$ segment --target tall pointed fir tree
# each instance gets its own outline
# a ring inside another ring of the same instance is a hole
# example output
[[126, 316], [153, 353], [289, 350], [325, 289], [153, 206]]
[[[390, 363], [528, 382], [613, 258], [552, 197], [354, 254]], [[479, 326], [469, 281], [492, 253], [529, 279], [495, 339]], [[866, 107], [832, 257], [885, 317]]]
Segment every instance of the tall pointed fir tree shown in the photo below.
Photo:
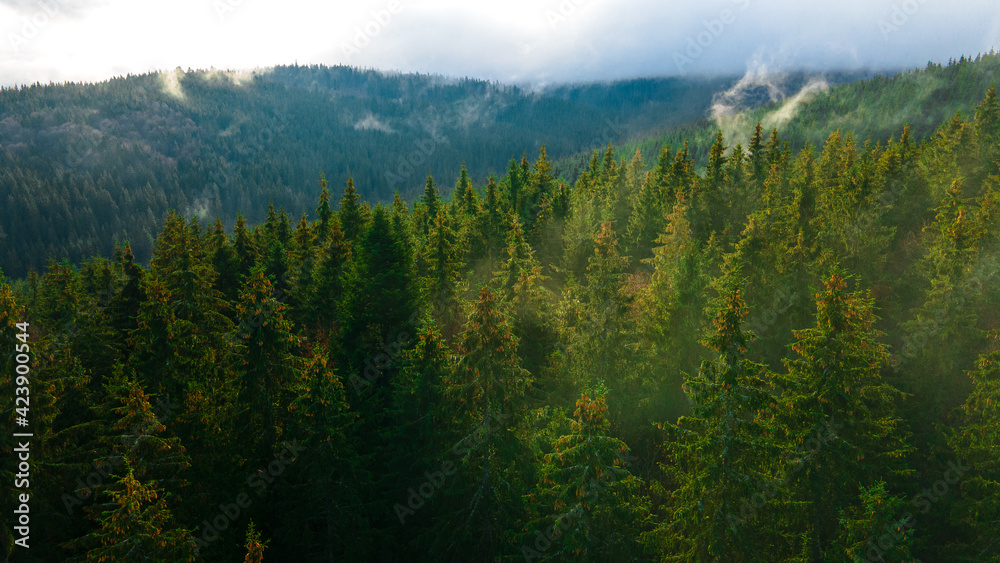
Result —
[[480, 209], [476, 216], [471, 244], [470, 256], [487, 259], [488, 263], [502, 259], [504, 243], [504, 217], [501, 207], [501, 195], [494, 176], [490, 176], [483, 198], [480, 203]]
[[350, 410], [341, 376], [327, 360], [327, 350], [317, 344], [304, 360], [300, 378], [295, 386], [300, 390], [289, 405], [289, 420], [286, 433], [291, 445], [300, 451], [287, 468], [286, 483], [276, 485], [274, 497], [274, 548], [281, 552], [293, 552], [306, 561], [364, 560], [373, 558], [378, 552], [370, 520], [373, 510], [364, 506], [363, 495], [375, 485], [366, 467], [367, 457], [361, 454], [354, 437], [355, 414]]
[[158, 436], [166, 429], [154, 412], [150, 399], [137, 381], [118, 364], [113, 377], [106, 386], [108, 401], [99, 408], [105, 419], [114, 420], [104, 432], [103, 441], [108, 455], [100, 461], [110, 469], [106, 483], [98, 488], [96, 503], [87, 508], [97, 526], [86, 536], [66, 544], [66, 548], [83, 548], [87, 551], [81, 559], [90, 562], [145, 561], [171, 562], [176, 561], [194, 561], [199, 548], [189, 532], [175, 523], [167, 501], [174, 496], [168, 491], [177, 489], [176, 474], [190, 465], [190, 461], [178, 439]]
[[816, 327], [795, 332], [796, 341], [792, 348], [799, 357], [785, 360], [788, 374], [774, 377], [781, 393], [782, 408], [776, 415], [778, 438], [795, 454], [785, 457], [787, 481], [796, 498], [807, 503], [795, 526], [804, 533], [809, 561], [818, 562], [836, 558], [837, 514], [858, 502], [859, 487], [870, 487], [883, 480], [891, 489], [901, 484], [901, 478], [912, 474], [905, 461], [910, 451], [909, 435], [895, 408], [904, 395], [882, 378], [889, 361], [886, 345], [877, 342], [881, 333], [876, 328], [873, 301], [857, 292], [847, 291], [848, 279], [842, 271], [836, 270], [824, 282], [824, 289], [817, 294]]
[[[949, 466], [951, 480], [958, 479], [961, 497], [954, 509], [953, 518], [963, 531], [957, 541], [968, 561], [1000, 562], [1000, 543], [996, 538], [995, 524], [1000, 518], [1000, 459], [996, 454], [1000, 441], [1000, 350], [979, 356], [977, 367], [970, 373], [974, 388], [961, 409], [961, 425], [949, 440], [958, 458]], [[994, 342], [1000, 341], [1000, 333], [993, 331], [991, 335]]]
[[432, 304], [434, 316], [449, 339], [458, 332], [461, 324], [457, 285], [459, 278], [460, 262], [457, 236], [450, 223], [450, 219], [443, 211], [439, 210], [427, 239], [423, 260], [427, 268], [427, 276], [425, 282], [426, 300]]
[[426, 180], [424, 192], [420, 200], [422, 207], [422, 213], [418, 214], [420, 229], [424, 237], [428, 237], [431, 228], [438, 214], [438, 211], [442, 209], [442, 203], [439, 197], [437, 188], [432, 175], [429, 173]]
[[343, 301], [347, 282], [346, 278], [350, 261], [351, 251], [338, 224], [335, 221], [330, 229], [326, 244], [319, 249], [318, 264], [312, 286], [305, 298], [307, 302], [306, 311], [303, 317], [306, 329], [313, 332], [320, 341], [336, 340], [340, 337], [341, 327], [344, 318]]
[[334, 213], [330, 204], [331, 196], [325, 175], [321, 175], [320, 182], [321, 190], [316, 211], [318, 220], [316, 227], [316, 244], [322, 246], [325, 242], [333, 223]]
[[[686, 206], [677, 205], [666, 218], [668, 224], [662, 233], [656, 238], [651, 258], [644, 262], [652, 267], [648, 285], [639, 292], [637, 299], [640, 312], [639, 326], [644, 344], [641, 348], [652, 365], [654, 389], [678, 388], [681, 384], [680, 373], [700, 364], [706, 357], [706, 349], [694, 338], [679, 338], [678, 335], [700, 335], [710, 326], [703, 312], [707, 304], [707, 294], [711, 281], [710, 269], [717, 249], [708, 244], [702, 249], [694, 238]], [[664, 394], [669, 399], [650, 406], [656, 409], [657, 421], [671, 414], [675, 415], [686, 408], [677, 394]]]
[[276, 444], [280, 441], [289, 403], [297, 392], [298, 374], [302, 367], [298, 351], [298, 340], [292, 333], [293, 327], [285, 317], [286, 306], [273, 296], [273, 285], [258, 266], [251, 274], [244, 287], [237, 309], [238, 323], [235, 330], [236, 396], [234, 419], [235, 437], [248, 466], [252, 468], [272, 461]]
[[135, 365], [144, 386], [157, 395], [181, 402], [188, 413], [181, 425], [187, 434], [182, 436], [193, 448], [199, 440], [212, 440], [202, 430], [204, 420], [212, 418], [212, 413], [223, 407], [228, 364], [226, 338], [233, 324], [227, 317], [227, 304], [213, 285], [216, 273], [198, 247], [191, 229], [179, 215], [170, 214], [157, 241], [150, 268], [143, 280], [143, 291], [148, 299], [141, 305], [135, 334]]
[[773, 493], [776, 463], [781, 450], [771, 437], [765, 420], [775, 401], [767, 391], [769, 380], [767, 369], [746, 357], [752, 337], [742, 327], [747, 311], [743, 298], [743, 282], [738, 264], [729, 264], [726, 272], [717, 282], [719, 296], [713, 321], [714, 331], [702, 344], [719, 355], [715, 360], [704, 360], [697, 376], [686, 378], [684, 388], [691, 401], [692, 415], [680, 417], [676, 424], [663, 424], [668, 433], [664, 446], [667, 458], [661, 467], [676, 488], [670, 492], [662, 521], [645, 537], [661, 561], [707, 562], [712, 561], [770, 561], [782, 540], [772, 526], [770, 508], [758, 502]]
[[636, 436], [626, 433], [626, 427], [635, 427], [628, 422], [634, 417], [636, 406], [644, 406], [643, 393], [644, 381], [648, 375], [649, 361], [639, 352], [634, 307], [635, 294], [629, 285], [629, 259], [619, 253], [617, 236], [609, 222], [604, 222], [591, 243], [592, 253], [588, 260], [585, 276], [586, 285], [580, 289], [580, 299], [577, 303], [571, 299], [564, 308], [565, 319], [570, 325], [568, 356], [570, 360], [570, 370], [578, 389], [593, 386], [599, 381], [606, 382], [610, 390], [607, 395], [609, 418], [614, 435], [622, 437], [629, 441]]
[[546, 365], [549, 356], [558, 341], [555, 325], [553, 305], [550, 292], [542, 285], [546, 278], [532, 248], [526, 239], [520, 221], [516, 216], [512, 216], [512, 224], [507, 240], [506, 259], [495, 274], [494, 282], [501, 300], [511, 309], [513, 330], [519, 341], [518, 353], [530, 373], [540, 373]]
[[248, 276], [251, 270], [259, 260], [259, 251], [242, 215], [238, 213], [233, 234], [233, 247], [236, 254], [237, 270], [238, 277], [241, 282]]
[[640, 559], [643, 551], [639, 539], [642, 523], [649, 510], [648, 501], [640, 492], [642, 482], [627, 470], [628, 445], [609, 435], [610, 426], [606, 418], [607, 405], [599, 389], [594, 392], [584, 392], [577, 401], [570, 434], [559, 437], [554, 443], [552, 453], [545, 455], [541, 470], [540, 481], [528, 496], [533, 520], [526, 526], [521, 554], [527, 561], [626, 561]]
[[349, 177], [340, 201], [340, 207], [338, 213], [339, 222], [344, 235], [345, 240], [350, 243], [354, 243], [363, 233], [365, 226], [365, 221], [364, 214], [360, 202], [360, 196], [355, 188], [353, 178]]
[[509, 317], [503, 312], [495, 291], [483, 286], [460, 341], [460, 358], [455, 377], [444, 382], [455, 411], [454, 420], [459, 441], [452, 450], [462, 457], [458, 461], [461, 484], [450, 493], [452, 516], [439, 522], [437, 540], [431, 550], [440, 558], [459, 557], [492, 560], [507, 550], [502, 544], [507, 523], [519, 518], [523, 510], [520, 493], [531, 479], [530, 451], [525, 447], [523, 431], [526, 413], [525, 394], [530, 384], [530, 374], [522, 368], [516, 352], [518, 343], [511, 330]]
[[417, 329], [416, 344], [400, 357], [400, 371], [393, 389], [393, 398], [390, 410], [390, 423], [384, 426], [382, 433], [392, 455], [386, 469], [380, 477], [379, 488], [387, 492], [387, 497], [398, 499], [392, 506], [392, 512], [397, 522], [404, 525], [407, 548], [431, 554], [431, 547], [436, 541], [438, 523], [449, 519], [449, 512], [442, 509], [448, 504], [429, 499], [420, 509], [419, 515], [410, 513], [412, 504], [416, 499], [409, 499], [411, 488], [422, 483], [414, 479], [434, 475], [445, 462], [454, 465], [455, 455], [449, 448], [447, 429], [451, 421], [450, 403], [445, 400], [445, 382], [453, 380], [455, 355], [432, 320], [428, 319], [426, 323]]

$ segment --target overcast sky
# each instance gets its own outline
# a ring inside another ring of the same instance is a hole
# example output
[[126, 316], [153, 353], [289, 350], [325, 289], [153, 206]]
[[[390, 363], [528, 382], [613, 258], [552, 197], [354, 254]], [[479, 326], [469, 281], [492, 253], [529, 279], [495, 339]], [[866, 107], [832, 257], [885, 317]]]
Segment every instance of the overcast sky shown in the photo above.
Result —
[[281, 0], [0, 0], [0, 85], [55, 81], [97, 81], [128, 73], [181, 68], [245, 69], [283, 64], [340, 64], [538, 84], [656, 75], [741, 73], [754, 59], [776, 69], [881, 68], [913, 67], [1000, 48], [1000, 2], [993, 0], [515, 0], [488, 2], [464, 0]]

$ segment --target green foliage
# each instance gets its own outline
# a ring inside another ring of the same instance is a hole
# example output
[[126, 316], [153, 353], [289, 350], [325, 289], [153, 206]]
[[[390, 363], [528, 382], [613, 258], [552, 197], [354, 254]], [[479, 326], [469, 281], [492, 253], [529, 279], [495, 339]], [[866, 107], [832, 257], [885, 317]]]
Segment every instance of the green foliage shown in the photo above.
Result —
[[[424, 187], [401, 189], [390, 206], [363, 199], [349, 178], [338, 211], [322, 178], [318, 203], [279, 198], [264, 206], [264, 173], [242, 157], [225, 161], [256, 170], [247, 198], [205, 193], [177, 208], [234, 206], [210, 226], [170, 211], [156, 234], [116, 243], [110, 260], [50, 261], [45, 273], [0, 282], [0, 411], [13, 415], [19, 322], [30, 322], [32, 542], [38, 559], [205, 561], [335, 560], [868, 561], [873, 544], [884, 561], [997, 561], [997, 461], [998, 209], [995, 92], [976, 102], [963, 101], [997, 59], [992, 56], [867, 84], [896, 105], [895, 87], [955, 74], [957, 86], [939, 105], [978, 109], [930, 124], [896, 127], [886, 138], [852, 128], [853, 114], [815, 136], [825, 109], [876, 96], [858, 85], [831, 89], [803, 102], [799, 116], [777, 132], [765, 113], [740, 114], [746, 126], [727, 137], [715, 126], [674, 131], [669, 143], [606, 147], [581, 156], [579, 176], [559, 172], [566, 145], [557, 136], [532, 163], [524, 152], [498, 177], [480, 183], [479, 160], [458, 171], [456, 191], [442, 198], [429, 174]], [[386, 76], [302, 68], [259, 79], [245, 92], [185, 75], [190, 105], [161, 101], [170, 110], [206, 112], [234, 137], [246, 124], [195, 102], [221, 89], [238, 98], [280, 83], [290, 102], [303, 102], [299, 73], [316, 78], [317, 90], [340, 84], [409, 100]], [[28, 167], [13, 150], [0, 151], [0, 183], [24, 179]], [[108, 167], [98, 184], [108, 186], [122, 156], [111, 138], [93, 156]], [[177, 161], [184, 182], [227, 168], [207, 153], [201, 168]], [[5, 235], [29, 190], [46, 193], [39, 183], [25, 182], [0, 220]], [[59, 89], [38, 87], [0, 92], [24, 106]], [[544, 122], [547, 97], [513, 106], [508, 111]], [[297, 174], [315, 183], [306, 145], [328, 134], [303, 135]], [[484, 87], [471, 82], [429, 93], [461, 105], [462, 93]], [[602, 95], [584, 88], [560, 91], [573, 103], [591, 103]], [[186, 183], [149, 204], [151, 209], [185, 193]], [[878, 114], [867, 131], [881, 131], [897, 118]], [[78, 171], [48, 187], [69, 194]], [[136, 78], [99, 86], [112, 95]], [[311, 122], [322, 122], [324, 103], [316, 98]], [[14, 540], [8, 525], [0, 538], [6, 554]], [[460, 145], [478, 150], [472, 126]], [[10, 436], [0, 439], [0, 452], [15, 454]], [[360, 128], [357, 139], [393, 134]], [[85, 240], [69, 252], [98, 254]]]

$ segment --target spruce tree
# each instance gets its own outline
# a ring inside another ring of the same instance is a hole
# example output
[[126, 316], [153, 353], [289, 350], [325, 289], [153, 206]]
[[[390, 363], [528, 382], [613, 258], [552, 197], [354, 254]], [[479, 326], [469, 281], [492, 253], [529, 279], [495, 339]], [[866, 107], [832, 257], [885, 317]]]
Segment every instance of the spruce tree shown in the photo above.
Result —
[[340, 201], [340, 207], [338, 213], [339, 223], [344, 234], [345, 242], [352, 243], [356, 241], [363, 233], [365, 221], [362, 207], [359, 203], [360, 197], [355, 188], [353, 178], [349, 177]]
[[517, 353], [518, 342], [511, 330], [509, 317], [503, 311], [495, 292], [483, 286], [459, 341], [460, 358], [455, 376], [444, 381], [453, 409], [459, 443], [453, 450], [461, 452], [459, 472], [463, 480], [458, 496], [453, 498], [457, 513], [439, 528], [440, 537], [433, 548], [440, 558], [446, 553], [453, 557], [493, 559], [505, 550], [501, 545], [507, 523], [520, 517], [522, 510], [520, 494], [530, 470], [523, 433], [526, 411], [525, 395], [530, 384], [530, 374], [522, 368]]
[[[784, 406], [776, 415], [782, 443], [798, 454], [785, 460], [795, 468], [789, 483], [798, 498], [809, 503], [801, 516], [811, 561], [817, 562], [836, 557], [837, 513], [856, 503], [858, 487], [870, 487], [883, 480], [892, 488], [912, 472], [904, 462], [911, 450], [908, 432], [896, 412], [896, 404], [903, 394], [881, 377], [890, 359], [885, 345], [877, 341], [881, 333], [874, 326], [876, 321], [872, 299], [847, 290], [847, 277], [840, 271], [834, 271], [824, 282], [824, 289], [817, 294], [816, 327], [795, 332], [796, 342], [792, 348], [799, 357], [785, 361], [789, 373], [775, 379], [782, 392], [780, 403]], [[801, 447], [815, 438], [817, 432], [833, 436], [808, 452]]]
[[630, 450], [624, 442], [609, 435], [610, 425], [606, 418], [607, 406], [599, 388], [592, 393], [584, 392], [577, 401], [570, 434], [559, 437], [553, 445], [553, 451], [544, 456], [540, 481], [528, 496], [535, 517], [526, 528], [520, 554], [527, 560], [552, 561], [575, 560], [598, 561], [618, 561], [633, 560], [642, 556], [642, 547], [637, 541], [642, 521], [649, 508], [647, 499], [640, 493], [642, 482], [625, 467]]
[[[1000, 352], [994, 351], [979, 356], [976, 367], [970, 374], [974, 388], [960, 410], [960, 427], [948, 439], [958, 458], [949, 467], [951, 480], [958, 479], [961, 496], [954, 509], [953, 520], [963, 531], [958, 542], [968, 560], [1000, 562], [1000, 545], [997, 541], [994, 524], [1000, 517], [1000, 461], [995, 452], [1000, 439]], [[993, 330], [991, 336], [994, 341], [1000, 340], [1000, 334]]]
[[775, 460], [781, 451], [770, 435], [766, 421], [775, 401], [767, 391], [770, 377], [766, 368], [746, 357], [752, 338], [742, 327], [747, 311], [743, 296], [743, 282], [738, 264], [731, 264], [716, 285], [720, 295], [713, 321], [715, 331], [702, 343], [719, 356], [713, 360], [704, 360], [697, 376], [685, 378], [684, 388], [691, 400], [692, 415], [680, 417], [676, 424], [662, 424], [667, 431], [667, 440], [664, 444], [668, 460], [660, 466], [676, 486], [669, 494], [664, 518], [646, 538], [661, 561], [769, 561], [775, 546], [780, 544], [778, 532], [770, 527], [771, 510], [765, 504], [761, 509], [757, 500], [775, 487]]

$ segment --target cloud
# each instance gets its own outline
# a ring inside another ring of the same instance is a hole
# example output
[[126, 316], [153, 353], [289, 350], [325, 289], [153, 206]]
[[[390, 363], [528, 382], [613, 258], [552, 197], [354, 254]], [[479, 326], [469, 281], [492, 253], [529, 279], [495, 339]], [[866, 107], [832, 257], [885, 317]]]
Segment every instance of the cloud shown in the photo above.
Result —
[[[484, 78], [524, 84], [598, 80], [654, 75], [742, 73], [748, 64], [748, 53], [762, 53], [776, 61], [773, 69], [892, 68], [916, 67], [989, 50], [1000, 38], [1000, 5], [994, 0], [842, 0], [838, 2], [802, 2], [798, 0], [711, 0], [704, 2], [645, 0], [512, 0], [502, 3], [472, 3], [455, 0], [362, 0], [350, 3], [290, 0], [280, 3], [257, 0], [0, 0], [0, 85], [69, 80], [102, 80], [117, 74], [186, 68], [253, 68], [281, 64], [337, 64]], [[62, 12], [46, 18], [41, 5], [58, 5]], [[32, 29], [31, 19], [40, 12], [46, 24]], [[692, 63], [679, 68], [675, 56], [689, 57]]]
[[711, 119], [723, 133], [724, 137], [734, 143], [746, 144], [755, 125], [743, 110], [759, 106], [766, 102], [781, 102], [777, 108], [760, 118], [760, 123], [765, 132], [775, 128], [780, 129], [794, 118], [802, 104], [820, 92], [827, 90], [831, 85], [821, 76], [813, 76], [794, 94], [788, 97], [789, 88], [787, 73], [775, 70], [774, 60], [765, 60], [762, 53], [757, 53], [751, 60], [743, 77], [728, 90], [715, 95], [710, 110]]
[[79, 18], [91, 10], [107, 3], [108, 0], [0, 0], [0, 9], [5, 7], [14, 12], [17, 16], [30, 18], [42, 14], [49, 17], [60, 15]]
[[174, 70], [159, 73], [159, 78], [163, 92], [169, 96], [183, 101], [186, 97], [183, 91], [180, 83], [180, 79], [183, 75], [183, 70], [178, 67]]
[[376, 130], [388, 133], [395, 133], [395, 130], [372, 114], [368, 114], [365, 118], [356, 122], [353, 126], [355, 130]]

